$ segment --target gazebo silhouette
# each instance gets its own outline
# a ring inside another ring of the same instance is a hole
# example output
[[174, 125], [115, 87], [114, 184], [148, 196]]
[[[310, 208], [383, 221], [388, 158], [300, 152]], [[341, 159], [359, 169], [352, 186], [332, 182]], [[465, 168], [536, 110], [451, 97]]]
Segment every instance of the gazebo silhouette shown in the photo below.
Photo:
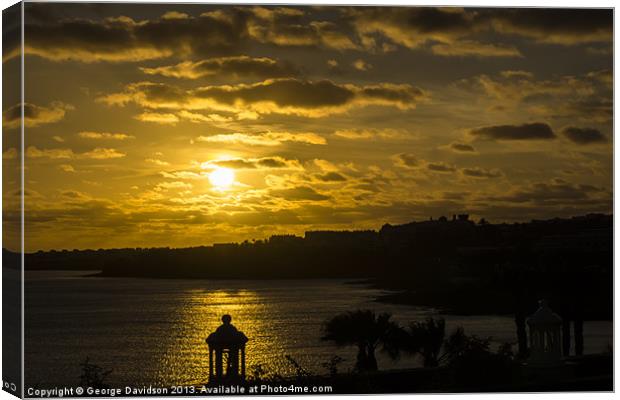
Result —
[[[223, 324], [207, 337], [206, 342], [209, 347], [209, 383], [217, 384], [226, 383], [236, 383], [245, 381], [245, 345], [249, 339], [244, 334], [231, 324], [232, 317], [229, 315], [223, 315], [222, 320]], [[224, 371], [224, 364], [226, 367]]]

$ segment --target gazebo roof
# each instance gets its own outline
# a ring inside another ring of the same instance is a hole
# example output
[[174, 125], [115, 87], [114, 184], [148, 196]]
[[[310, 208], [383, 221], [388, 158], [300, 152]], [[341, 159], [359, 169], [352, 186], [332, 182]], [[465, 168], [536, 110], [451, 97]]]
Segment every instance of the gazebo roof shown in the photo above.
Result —
[[539, 302], [540, 308], [526, 320], [529, 326], [553, 326], [558, 325], [562, 323], [562, 318], [551, 310], [547, 304], [546, 300], [542, 300]]
[[235, 327], [231, 324], [223, 324], [207, 337], [206, 341], [209, 345], [214, 346], [222, 346], [224, 347], [234, 345], [242, 345], [246, 343], [248, 339], [244, 333], [240, 331]]

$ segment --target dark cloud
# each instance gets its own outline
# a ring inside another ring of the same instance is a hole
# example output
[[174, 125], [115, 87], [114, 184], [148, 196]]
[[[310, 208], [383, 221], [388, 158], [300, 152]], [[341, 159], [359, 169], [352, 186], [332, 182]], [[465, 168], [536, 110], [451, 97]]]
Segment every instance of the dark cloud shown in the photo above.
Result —
[[565, 117], [577, 116], [582, 120], [596, 122], [607, 122], [612, 120], [613, 116], [613, 102], [610, 97], [608, 98], [600, 98], [590, 97], [582, 99], [568, 102], [560, 107], [559, 115]]
[[[612, 9], [476, 9], [417, 7], [349, 7], [331, 8], [329, 17], [319, 10], [301, 7], [240, 6], [205, 7], [206, 12], [191, 15], [170, 10], [157, 18], [137, 20], [121, 15], [94, 20], [94, 15], [108, 15], [111, 8], [103, 7], [89, 19], [70, 17], [64, 12], [56, 18], [41, 18], [51, 7], [46, 4], [29, 4], [26, 28], [26, 52], [55, 60], [100, 61], [135, 61], [164, 58], [173, 55], [187, 58], [237, 54], [258, 42], [283, 47], [317, 47], [341, 50], [369, 49], [375, 51], [392, 50], [396, 44], [412, 49], [424, 47], [436, 54], [447, 56], [518, 57], [522, 54], [513, 46], [503, 43], [484, 43], [471, 38], [477, 35], [491, 35], [509, 38], [516, 35], [540, 42], [568, 45], [585, 43], [612, 42], [613, 14]], [[78, 11], [79, 6], [65, 6]]]
[[442, 162], [431, 162], [427, 163], [426, 168], [431, 171], [436, 172], [447, 173], [456, 171], [456, 167], [446, 164]]
[[354, 42], [352, 33], [347, 24], [343, 24], [342, 21], [330, 21], [316, 19], [307, 9], [292, 7], [264, 7], [237, 7], [251, 14], [253, 18], [249, 19], [248, 29], [253, 39], [263, 43], [269, 43], [287, 47], [293, 46], [314, 47], [324, 47], [339, 50], [349, 50], [359, 48], [358, 44]]
[[324, 182], [342, 182], [347, 180], [347, 178], [343, 175], [337, 172], [328, 172], [324, 174], [319, 174], [315, 176], [320, 180]]
[[450, 149], [451, 149], [456, 152], [460, 152], [469, 153], [474, 152], [476, 151], [474, 147], [468, 144], [467, 144], [455, 142], [450, 144]]
[[239, 85], [234, 87], [226, 86], [214, 86], [197, 89], [194, 95], [200, 98], [211, 98], [218, 102], [231, 105], [240, 100], [246, 103], [255, 103], [263, 101], [270, 101], [279, 106], [285, 106], [307, 108], [316, 108], [343, 105], [353, 100], [355, 93], [348, 88], [326, 80], [314, 82], [302, 81], [295, 79], [281, 79], [279, 80], [269, 80], [258, 84], [246, 85]]
[[[28, 20], [25, 29], [27, 40], [25, 53], [34, 54], [54, 60], [73, 60], [86, 62], [103, 61], [135, 61], [161, 58], [176, 54], [181, 56], [190, 54], [206, 56], [228, 54], [239, 50], [247, 40], [247, 14], [240, 12], [230, 12], [225, 19], [214, 15], [206, 14], [190, 18], [162, 18], [138, 21], [123, 16], [98, 20], [68, 18], [54, 21]], [[46, 4], [28, 5], [29, 8], [45, 8]]]
[[428, 41], [451, 42], [456, 38], [472, 34], [476, 30], [475, 14], [467, 12], [461, 9], [447, 9], [420, 7], [364, 7], [349, 9], [355, 27], [360, 35], [379, 34], [393, 42], [411, 48], [416, 48]]
[[299, 186], [294, 188], [282, 189], [275, 189], [268, 191], [272, 196], [279, 197], [289, 200], [294, 201], [321, 201], [330, 199], [330, 197], [326, 195], [322, 194], [318, 192], [314, 189], [308, 186]]
[[566, 204], [567, 201], [577, 201], [583, 203], [591, 200], [600, 201], [601, 199], [608, 200], [608, 193], [602, 188], [586, 184], [572, 184], [561, 180], [557, 180], [552, 182], [541, 182], [533, 184], [527, 187], [517, 189], [506, 195], [492, 197], [491, 200], [518, 203], [528, 203], [552, 205], [560, 204]]
[[302, 169], [301, 165], [298, 160], [292, 160], [279, 157], [262, 157], [264, 158], [246, 159], [241, 158], [218, 160], [212, 160], [204, 164], [207, 166], [214, 166], [238, 169]]
[[496, 169], [492, 170], [488, 170], [483, 168], [477, 167], [471, 168], [465, 168], [461, 169], [461, 173], [466, 176], [477, 178], [495, 178], [503, 176], [502, 172]]
[[411, 109], [416, 107], [417, 103], [426, 99], [427, 95], [422, 89], [406, 84], [397, 85], [386, 83], [362, 86], [350, 84], [339, 84], [328, 80], [310, 81], [291, 78], [271, 79], [251, 84], [207, 86], [191, 90], [186, 90], [176, 86], [147, 82], [137, 83], [128, 85], [124, 92], [103, 96], [98, 100], [113, 105], [122, 105], [133, 102], [150, 109], [172, 108], [177, 109], [209, 109], [220, 111], [242, 113], [249, 111], [261, 114], [273, 113], [302, 115], [312, 117], [344, 112], [350, 108], [371, 105], [392, 106], [401, 109]]
[[562, 134], [566, 137], [573, 142], [578, 144], [585, 145], [594, 143], [598, 143], [607, 142], [607, 137], [598, 130], [593, 128], [589, 128], [567, 127], [562, 130]]
[[295, 76], [299, 74], [299, 70], [295, 66], [290, 63], [276, 60], [266, 57], [257, 58], [245, 56], [234, 56], [232, 57], [226, 57], [214, 58], [195, 62], [189, 61], [185, 61], [175, 65], [155, 67], [156, 68], [139, 68], [145, 73], [151, 75], [160, 75], [170, 77], [190, 79], [195, 79], [215, 76], [218, 77], [224, 76], [231, 77], [238, 79], [249, 78], [257, 78], [262, 79]]
[[545, 123], [527, 123], [529, 124], [517, 125], [501, 125], [476, 128], [470, 130], [469, 134], [476, 137], [493, 140], [545, 140], [554, 139], [556, 136], [550, 126]]
[[587, 9], [549, 8], [516, 8], [514, 9], [498, 9], [481, 12], [481, 18], [488, 17], [494, 30], [499, 33], [514, 34], [530, 38], [542, 42], [570, 45], [583, 43], [604, 42], [611, 42], [613, 29], [613, 9]]
[[[36, 127], [45, 124], [57, 122], [64, 118], [67, 111], [75, 109], [73, 106], [60, 102], [53, 102], [48, 106], [40, 106], [30, 103], [24, 103], [23, 107], [24, 119], [24, 123], [25, 127]], [[21, 123], [21, 118], [22, 108], [20, 104], [16, 104], [3, 111], [3, 126], [10, 129], [19, 127]]]
[[436, 54], [459, 56], [467, 55], [482, 56], [521, 56], [517, 48], [500, 43], [483, 43], [471, 40], [472, 35], [492, 33], [496, 36], [505, 35], [507, 39], [511, 36], [517, 35], [541, 42], [569, 45], [584, 43], [611, 42], [613, 26], [613, 13], [611, 9], [526, 9], [480, 9], [407, 7], [360, 7], [347, 11], [356, 30], [368, 47], [381, 50], [381, 45], [373, 35], [379, 35], [383, 39], [412, 49], [430, 46], [430, 50]]
[[[70, 60], [89, 62], [105, 61], [114, 62], [148, 60], [168, 57], [173, 55], [183, 57], [194, 56], [199, 57], [229, 55], [250, 47], [253, 41], [281, 46], [318, 46], [344, 50], [358, 47], [341, 27], [333, 22], [316, 20], [300, 9], [291, 7], [224, 6], [220, 7], [205, 7], [206, 12], [196, 15], [170, 11], [157, 18], [137, 20], [121, 15], [102, 19], [72, 18], [29, 18], [25, 27], [27, 39], [26, 54], [33, 54], [57, 61]], [[46, 13], [47, 4], [28, 4], [29, 15]]]
[[415, 168], [419, 166], [420, 166], [420, 162], [416, 156], [411, 154], [406, 153], [403, 153], [399, 154], [394, 157], [397, 165], [407, 168]]
[[21, 55], [21, 2], [3, 10], [2, 17], [3, 22], [2, 33], [2, 50], [3, 60], [5, 60]]

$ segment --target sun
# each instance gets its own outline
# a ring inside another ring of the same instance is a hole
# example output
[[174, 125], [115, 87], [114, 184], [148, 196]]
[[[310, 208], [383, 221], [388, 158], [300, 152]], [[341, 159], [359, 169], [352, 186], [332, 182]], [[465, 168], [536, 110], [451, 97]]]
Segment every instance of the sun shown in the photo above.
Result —
[[224, 189], [228, 188], [234, 184], [235, 178], [235, 173], [232, 169], [220, 167], [218, 167], [210, 173], [208, 177], [210, 182], [215, 188], [220, 189]]

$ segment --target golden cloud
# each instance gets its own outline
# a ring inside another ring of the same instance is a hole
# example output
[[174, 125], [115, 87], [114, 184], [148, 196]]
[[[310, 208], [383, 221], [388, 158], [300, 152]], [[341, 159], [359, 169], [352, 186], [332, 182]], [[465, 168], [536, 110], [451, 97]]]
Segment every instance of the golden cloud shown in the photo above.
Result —
[[108, 159], [121, 158], [126, 156], [126, 154], [118, 151], [118, 150], [110, 148], [98, 148], [82, 153], [76, 154], [70, 149], [40, 149], [35, 146], [29, 146], [26, 150], [26, 157], [31, 158], [66, 159], [98, 159], [96, 160]]
[[134, 139], [136, 136], [129, 135], [122, 133], [97, 132], [91, 131], [82, 131], [78, 133], [79, 137], [88, 139], [103, 140], [103, 139], [110, 140], [121, 140]]
[[523, 56], [517, 48], [511, 45], [483, 43], [469, 40], [459, 40], [452, 43], [442, 43], [431, 46], [431, 50], [434, 54], [444, 56], [465, 56], [488, 57], [513, 57], [522, 58]]
[[315, 145], [323, 145], [327, 144], [326, 139], [321, 136], [314, 133], [301, 133], [279, 132], [264, 132], [266, 133], [248, 134], [241, 133], [219, 134], [208, 136], [199, 136], [196, 141], [201, 142], [239, 144], [265, 146], [278, 146], [285, 142], [296, 142]]
[[299, 71], [291, 64], [265, 57], [256, 58], [247, 56], [233, 56], [227, 57], [213, 58], [196, 62], [190, 61], [185, 61], [175, 65], [165, 66], [150, 68], [141, 67], [140, 69], [145, 73], [151, 75], [159, 75], [170, 77], [188, 79], [196, 79], [215, 76], [220, 77], [225, 76], [237, 79], [250, 78], [260, 78], [258, 79], [285, 77], [298, 75]]
[[174, 125], [179, 122], [179, 118], [175, 114], [169, 113], [144, 112], [143, 112], [141, 114], [134, 116], [135, 119], [146, 122], [151, 122], [159, 124], [167, 124]]

